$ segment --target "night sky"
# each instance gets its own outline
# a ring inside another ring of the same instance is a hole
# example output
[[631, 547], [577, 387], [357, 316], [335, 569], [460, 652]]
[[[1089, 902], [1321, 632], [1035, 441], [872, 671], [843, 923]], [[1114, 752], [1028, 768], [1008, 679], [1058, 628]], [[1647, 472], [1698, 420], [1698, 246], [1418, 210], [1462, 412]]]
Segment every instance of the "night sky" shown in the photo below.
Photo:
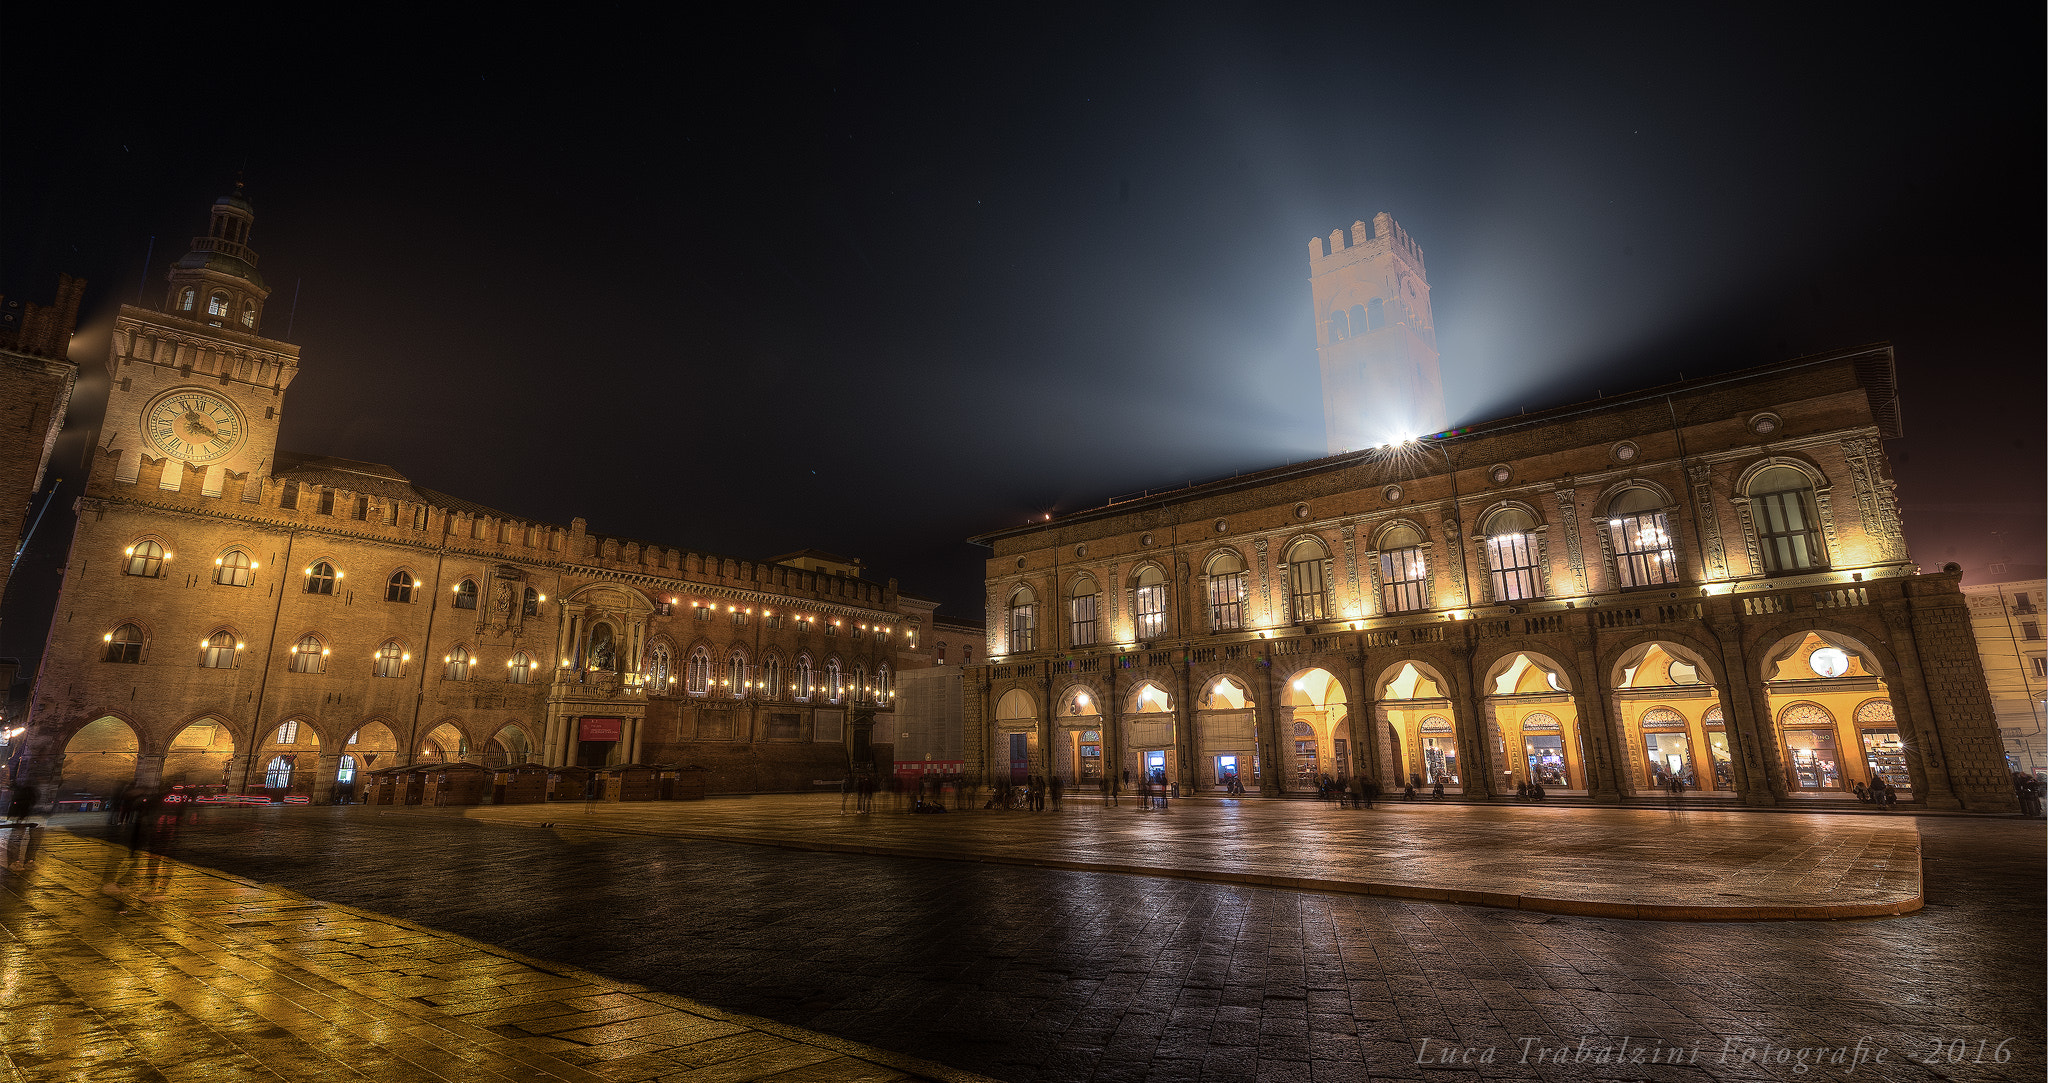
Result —
[[[1715, 4], [1696, 13], [1353, 5], [1276, 15], [1261, 6], [910, 11], [716, 16], [686, 5], [652, 21], [624, 7], [470, 8], [478, 22], [439, 21], [433, 9], [328, 8], [304, 23], [263, 22], [247, 8], [179, 7], [170, 21], [123, 23], [95, 5], [16, 3], [4, 10], [0, 293], [47, 302], [60, 271], [89, 277], [90, 362], [53, 473], [74, 479], [104, 392], [104, 329], [117, 302], [162, 303], [162, 276], [239, 173], [259, 214], [252, 240], [273, 290], [263, 331], [303, 346], [280, 447], [390, 463], [419, 483], [535, 518], [752, 558], [809, 546], [850, 554], [956, 615], [979, 619], [981, 552], [961, 538], [1126, 493], [1319, 456], [1324, 446], [1307, 278], [1306, 240], [1385, 209], [1425, 248], [1453, 424], [1872, 341], [1897, 344], [1907, 436], [1890, 444], [1915, 557], [1925, 564], [2044, 560], [2042, 12], [2008, 23], [1913, 5], [1798, 17]], [[16, 580], [0, 654], [33, 656], [69, 529], [65, 492]]]

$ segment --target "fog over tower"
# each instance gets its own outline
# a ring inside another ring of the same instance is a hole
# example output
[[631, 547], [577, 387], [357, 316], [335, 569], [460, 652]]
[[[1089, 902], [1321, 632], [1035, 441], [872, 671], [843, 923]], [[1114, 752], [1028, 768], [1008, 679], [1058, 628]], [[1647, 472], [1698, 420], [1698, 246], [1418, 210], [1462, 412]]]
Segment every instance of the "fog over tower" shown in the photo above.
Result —
[[1387, 212], [1379, 212], [1371, 223], [1353, 222], [1348, 237], [1343, 229], [1308, 242], [1328, 447], [1331, 453], [1373, 446], [1447, 429], [1429, 291], [1422, 251]]

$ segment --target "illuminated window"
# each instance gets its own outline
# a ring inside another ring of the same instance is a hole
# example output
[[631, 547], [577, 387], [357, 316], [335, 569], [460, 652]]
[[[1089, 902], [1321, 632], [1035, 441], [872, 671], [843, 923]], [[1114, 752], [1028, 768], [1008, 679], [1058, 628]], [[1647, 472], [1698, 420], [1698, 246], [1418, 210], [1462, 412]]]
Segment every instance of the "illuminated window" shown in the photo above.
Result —
[[814, 690], [814, 675], [812, 661], [808, 655], [801, 655], [796, 664], [796, 679], [794, 685], [794, 698], [800, 702], [808, 702]]
[[235, 669], [237, 656], [235, 636], [225, 631], [221, 631], [214, 634], [207, 639], [202, 651], [200, 664], [203, 668], [220, 669]]
[[253, 563], [247, 554], [238, 549], [230, 551], [218, 558], [214, 578], [215, 584], [242, 587], [248, 587], [252, 580]]
[[1421, 536], [1414, 528], [1403, 524], [1391, 528], [1380, 538], [1380, 556], [1381, 590], [1383, 611], [1389, 613], [1408, 612], [1426, 609], [1429, 604], [1427, 559]]
[[178, 308], [182, 311], [190, 312], [194, 310], [196, 303], [196, 289], [188, 288], [181, 292]]
[[312, 566], [306, 578], [305, 592], [311, 594], [330, 595], [334, 593], [338, 576], [334, 567], [329, 562], [319, 561]]
[[453, 591], [454, 596], [453, 607], [460, 610], [476, 610], [478, 605], [478, 589], [474, 580], [465, 579], [456, 585]]
[[1022, 653], [1036, 650], [1037, 610], [1035, 595], [1029, 587], [1021, 586], [1011, 595], [1008, 608], [1011, 653]]
[[826, 667], [826, 692], [828, 701], [835, 704], [841, 702], [845, 692], [843, 676], [840, 663], [836, 658], [828, 660]]
[[373, 676], [394, 678], [402, 676], [403, 670], [404, 653], [398, 642], [386, 640], [377, 651], [374, 659]]
[[741, 652], [735, 651], [730, 654], [727, 667], [729, 687], [729, 692], [732, 698], [744, 698], [747, 690], [748, 668], [745, 657]]
[[1614, 553], [1618, 585], [1624, 588], [1669, 584], [1677, 581], [1676, 555], [1667, 525], [1661, 497], [1650, 489], [1638, 486], [1623, 490], [1609, 505], [1607, 523], [1609, 539]]
[[1084, 575], [1076, 580], [1070, 600], [1070, 644], [1075, 647], [1092, 646], [1097, 642], [1097, 607], [1098, 593], [1095, 581], [1092, 577]]
[[1821, 568], [1827, 565], [1816, 515], [1812, 482], [1806, 474], [1794, 468], [1779, 466], [1763, 470], [1749, 485], [1753, 520], [1766, 571], [1775, 574]]
[[256, 306], [253, 300], [245, 300], [242, 313], [241, 320], [244, 327], [253, 329], [256, 324]]
[[349, 785], [353, 783], [356, 770], [356, 761], [354, 755], [344, 754], [340, 758], [336, 781], [341, 785]]
[[1213, 556], [1207, 565], [1208, 583], [1208, 600], [1212, 629], [1220, 631], [1236, 630], [1243, 627], [1243, 613], [1246, 584], [1244, 561], [1234, 552], [1226, 551]]
[[139, 663], [143, 637], [138, 626], [130, 623], [121, 625], [106, 637], [106, 648], [102, 659], [107, 662], [130, 664]]
[[731, 624], [735, 627], [743, 627], [747, 624], [748, 614], [746, 611], [735, 608], [730, 611]]
[[227, 317], [230, 313], [229, 297], [224, 293], [216, 292], [210, 295], [207, 308], [207, 315]]
[[280, 725], [276, 735], [276, 743], [283, 745], [295, 744], [297, 734], [299, 730], [299, 722], [295, 720], [288, 720]]
[[857, 701], [862, 702], [869, 701], [871, 690], [866, 667], [864, 663], [856, 663], [853, 674], [852, 690]]
[[469, 675], [472, 658], [466, 648], [458, 645], [452, 649], [447, 657], [444, 678], [452, 681], [466, 681]]
[[1323, 564], [1326, 552], [1313, 540], [1305, 538], [1293, 544], [1287, 552], [1285, 559], [1288, 565], [1290, 612], [1293, 622], [1300, 623], [1323, 620], [1326, 616], [1326, 588]]
[[711, 680], [711, 664], [708, 654], [702, 647], [694, 649], [689, 658], [685, 672], [685, 688], [688, 693], [694, 695], [704, 695], [708, 693]]
[[1516, 508], [1505, 508], [1491, 515], [1483, 526], [1492, 592], [1495, 601], [1514, 601], [1541, 597], [1536, 537], [1532, 532], [1536, 522], [1527, 512]]
[[1157, 566], [1148, 565], [1139, 574], [1134, 595], [1134, 607], [1137, 636], [1142, 639], [1151, 639], [1164, 634], [1166, 619], [1166, 584], [1164, 575]]
[[327, 650], [321, 640], [315, 635], [309, 634], [300, 639], [292, 648], [289, 668], [293, 672], [309, 674], [318, 674], [324, 671], [324, 660]]
[[760, 682], [763, 698], [771, 700], [780, 699], [783, 692], [781, 681], [781, 664], [778, 657], [771, 655], [763, 663]]
[[673, 679], [673, 662], [668, 646], [664, 643], [657, 642], [650, 647], [643, 671], [643, 680], [656, 694], [668, 692]]
[[293, 770], [292, 760], [284, 756], [277, 756], [270, 761], [266, 770], [265, 781], [266, 787], [272, 789], [284, 789], [289, 788]]
[[540, 594], [533, 588], [529, 587], [524, 589], [522, 597], [522, 615], [528, 617], [539, 617]]
[[877, 670], [874, 684], [876, 699], [881, 700], [889, 699], [892, 689], [892, 675], [888, 664], [881, 664]]
[[161, 574], [165, 551], [158, 542], [151, 540], [143, 540], [128, 549], [126, 566], [124, 570], [126, 575], [155, 578]]
[[410, 603], [413, 599], [414, 592], [418, 584], [415, 578], [403, 569], [393, 573], [387, 582], [387, 601], [403, 603]]
[[515, 654], [509, 662], [508, 667], [507, 682], [524, 685], [530, 682], [533, 669], [532, 659], [524, 651]]

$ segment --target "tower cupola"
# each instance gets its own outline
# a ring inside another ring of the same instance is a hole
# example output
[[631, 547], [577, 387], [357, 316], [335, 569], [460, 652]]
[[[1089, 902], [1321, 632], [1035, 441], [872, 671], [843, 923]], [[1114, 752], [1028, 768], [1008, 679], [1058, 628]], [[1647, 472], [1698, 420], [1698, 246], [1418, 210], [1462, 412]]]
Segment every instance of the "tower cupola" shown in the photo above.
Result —
[[260, 332], [263, 305], [270, 291], [256, 268], [258, 257], [248, 243], [254, 219], [253, 207], [244, 194], [239, 181], [234, 191], [214, 201], [207, 235], [193, 238], [191, 250], [172, 265], [168, 276], [170, 287], [165, 309], [170, 314], [214, 327], [255, 334]]

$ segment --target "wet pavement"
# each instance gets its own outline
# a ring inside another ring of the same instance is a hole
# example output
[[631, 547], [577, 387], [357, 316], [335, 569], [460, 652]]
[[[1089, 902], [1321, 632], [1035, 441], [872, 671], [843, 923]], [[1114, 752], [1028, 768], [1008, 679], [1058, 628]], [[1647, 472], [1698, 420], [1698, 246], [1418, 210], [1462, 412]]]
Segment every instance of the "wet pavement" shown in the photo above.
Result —
[[[1005, 1080], [1644, 1079], [2041, 1079], [2043, 1074], [2043, 827], [2015, 820], [1920, 818], [1926, 908], [1897, 918], [1701, 923], [1574, 916], [1160, 876], [807, 850], [638, 833], [574, 806], [548, 806], [550, 829], [495, 822], [488, 816], [367, 809], [222, 810], [181, 834], [180, 858], [649, 990]], [[1083, 837], [1086, 816], [1121, 815], [1231, 845], [1229, 826], [1189, 804], [1164, 815], [1071, 808], [1057, 816], [964, 812], [949, 833]], [[1534, 838], [1566, 838], [1596, 872], [1610, 858], [1586, 843], [1609, 810], [1475, 808]], [[898, 845], [910, 824], [946, 818], [878, 815], [814, 833]], [[1637, 840], [1635, 852], [1682, 877], [1690, 855]], [[773, 816], [773, 802], [706, 802], [703, 815]], [[1768, 827], [1832, 831], [1822, 817], [1773, 816]], [[54, 973], [98, 963], [68, 955], [48, 964]], [[1434, 831], [1454, 834], [1453, 808], [1440, 808]], [[1423, 830], [1407, 859], [1432, 861]], [[1276, 824], [1256, 833], [1272, 858]], [[802, 834], [811, 812], [784, 812]]]

